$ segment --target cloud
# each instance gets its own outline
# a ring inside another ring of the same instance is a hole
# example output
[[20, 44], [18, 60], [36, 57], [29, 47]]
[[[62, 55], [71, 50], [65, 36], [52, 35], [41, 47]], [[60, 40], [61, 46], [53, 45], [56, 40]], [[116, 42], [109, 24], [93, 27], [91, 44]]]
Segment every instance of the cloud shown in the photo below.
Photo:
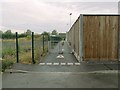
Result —
[[2, 2], [2, 26], [10, 28], [17, 30], [19, 30], [23, 31], [29, 29], [36, 32], [51, 31], [54, 29], [58, 30], [60, 32], [64, 32], [68, 31], [69, 27], [69, 25], [66, 25], [70, 23], [70, 18], [69, 13], [73, 13], [72, 16], [72, 24], [73, 24], [81, 13], [117, 13], [117, 2], [106, 2], [108, 3], [102, 2], [66, 2], [45, 2], [38, 0], [29, 0], [31, 1], [26, 0], [22, 1], [23, 0], [13, 0], [13, 2], [5, 1], [7, 2]]

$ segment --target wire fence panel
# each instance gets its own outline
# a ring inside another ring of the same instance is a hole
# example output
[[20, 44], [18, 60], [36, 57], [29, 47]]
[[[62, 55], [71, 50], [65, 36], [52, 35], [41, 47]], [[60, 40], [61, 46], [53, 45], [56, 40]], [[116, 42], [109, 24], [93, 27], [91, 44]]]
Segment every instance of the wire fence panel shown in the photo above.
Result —
[[8, 39], [10, 40], [6, 39], [2, 39], [2, 58], [3, 60], [7, 60], [11, 61], [16, 62], [16, 49], [15, 44], [16, 46], [15, 42], [15, 39]]
[[27, 64], [32, 63], [32, 53], [31, 55], [32, 51], [32, 47], [31, 49], [32, 44], [31, 41], [32, 39], [31, 34], [30, 36], [23, 38], [19, 38], [19, 60], [22, 64], [23, 63]]
[[43, 52], [43, 49], [42, 38], [40, 34], [38, 34], [34, 36], [34, 42], [35, 46], [34, 44], [35, 48], [34, 47], [35, 54], [34, 52], [35, 56], [35, 60], [38, 64], [39, 63]]

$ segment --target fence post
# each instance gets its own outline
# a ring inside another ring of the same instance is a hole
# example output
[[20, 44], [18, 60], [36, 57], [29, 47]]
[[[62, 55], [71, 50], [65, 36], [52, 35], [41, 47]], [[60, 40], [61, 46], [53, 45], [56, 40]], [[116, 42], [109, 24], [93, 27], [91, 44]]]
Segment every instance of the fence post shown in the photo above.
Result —
[[32, 63], [35, 64], [34, 55], [34, 32], [32, 32]]
[[[47, 40], [49, 46], [49, 35], [47, 35], [48, 37], [48, 42]], [[48, 45], [47, 50], [49, 53], [49, 47]]]
[[44, 33], [43, 35], [43, 53], [44, 51]]
[[[118, 64], [120, 64], [120, 16], [118, 16]], [[120, 6], [120, 1], [119, 4]], [[120, 13], [120, 12], [119, 11], [119, 13]]]
[[18, 33], [16, 31], [16, 53], [17, 63], [19, 63], [19, 53], [18, 40]]
[[84, 52], [85, 54], [84, 49], [83, 36], [83, 15], [81, 13], [79, 21], [80, 22], [80, 26], [79, 35], [80, 33], [79, 38], [79, 45], [80, 49], [79, 47], [79, 51], [80, 61], [79, 59], [80, 62], [83, 61], [84, 57]]

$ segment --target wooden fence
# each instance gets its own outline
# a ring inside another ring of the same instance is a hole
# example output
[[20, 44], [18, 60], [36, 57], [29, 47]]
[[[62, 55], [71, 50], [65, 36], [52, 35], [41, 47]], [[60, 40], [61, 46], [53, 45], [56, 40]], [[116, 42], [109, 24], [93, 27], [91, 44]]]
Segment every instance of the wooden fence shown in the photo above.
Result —
[[68, 41], [71, 45], [72, 51], [73, 49], [74, 54], [79, 61], [117, 61], [119, 56], [118, 54], [119, 50], [119, 42], [118, 44], [119, 39], [118, 18], [120, 16], [116, 15], [80, 15], [76, 21], [68, 32], [67, 35], [67, 39]]

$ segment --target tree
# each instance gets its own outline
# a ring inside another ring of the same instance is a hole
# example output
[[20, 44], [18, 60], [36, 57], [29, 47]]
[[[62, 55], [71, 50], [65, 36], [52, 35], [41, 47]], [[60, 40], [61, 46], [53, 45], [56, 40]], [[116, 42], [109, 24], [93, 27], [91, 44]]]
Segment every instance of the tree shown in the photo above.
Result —
[[15, 38], [15, 34], [10, 31], [12, 30], [8, 30], [4, 33], [2, 33], [2, 38], [5, 39], [14, 39]]
[[48, 35], [50, 35], [50, 33], [45, 31], [41, 34]]
[[11, 30], [8, 30], [4, 33], [7, 34], [12, 34]]
[[0, 30], [0, 34], [3, 34], [3, 31]]
[[30, 31], [32, 30], [27, 29], [27, 33], [26, 31], [27, 36], [30, 36], [32, 32]]
[[41, 34], [44, 35], [45, 40], [50, 40], [50, 33], [45, 31]]
[[57, 35], [59, 33], [55, 30], [53, 30], [52, 33], [52, 35]]
[[2, 35], [3, 33], [0, 29], [0, 38], [2, 38]]
[[27, 34], [25, 33], [21, 33], [20, 35], [19, 33], [19, 38], [27, 37]]

